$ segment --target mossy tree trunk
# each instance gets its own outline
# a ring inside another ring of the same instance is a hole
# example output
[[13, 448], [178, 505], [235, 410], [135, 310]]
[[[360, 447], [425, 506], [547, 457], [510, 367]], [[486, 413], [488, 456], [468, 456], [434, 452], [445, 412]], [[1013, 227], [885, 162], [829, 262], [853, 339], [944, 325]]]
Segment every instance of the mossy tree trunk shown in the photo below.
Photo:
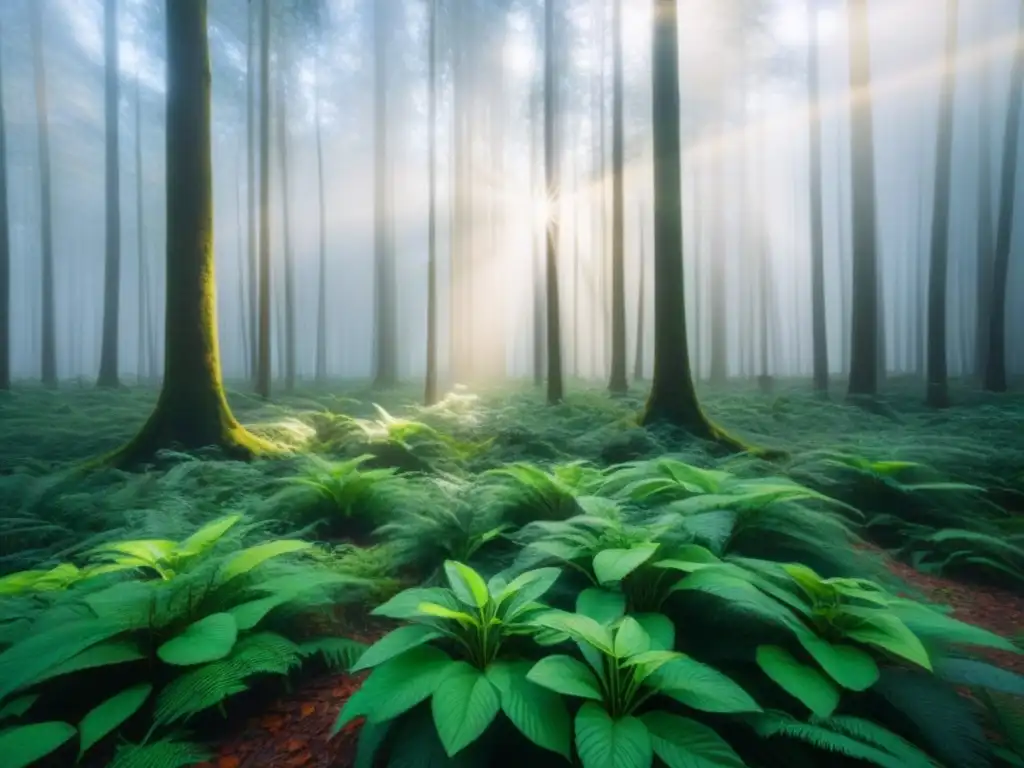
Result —
[[872, 396], [876, 394], [879, 376], [879, 291], [877, 265], [876, 203], [868, 12], [866, 0], [850, 0], [848, 6], [850, 75], [851, 111], [853, 254], [853, 279], [851, 353], [848, 393], [852, 396]]
[[163, 387], [154, 411], [135, 440], [107, 460], [115, 465], [130, 466], [145, 460], [162, 448], [196, 449], [216, 445], [233, 457], [250, 458], [272, 447], [249, 433], [233, 417], [223, 390], [217, 338], [211, 143], [211, 76], [207, 24], [207, 0], [166, 0], [167, 40], [167, 108], [166, 112], [167, 204], [165, 362]]
[[827, 394], [829, 383], [829, 363], [825, 301], [824, 237], [822, 187], [822, 149], [819, 76], [818, 12], [817, 0], [808, 0], [808, 79], [809, 103], [810, 201], [812, 277], [812, 320], [813, 374], [814, 390], [821, 394]]
[[97, 386], [115, 388], [119, 385], [119, 346], [120, 278], [121, 265], [120, 252], [119, 113], [120, 80], [118, 46], [117, 0], [104, 0], [105, 116], [106, 127], [105, 158], [106, 187], [105, 192], [105, 231], [106, 244], [104, 278], [104, 302], [100, 364]]
[[38, 155], [40, 186], [40, 212], [42, 269], [41, 292], [41, 380], [44, 387], [57, 387], [56, 330], [52, 218], [52, 189], [46, 75], [43, 51], [43, 33], [42, 16], [44, 3], [39, 0], [30, 4], [30, 24], [33, 58], [38, 137]]
[[545, 172], [547, 195], [546, 262], [547, 368], [547, 400], [550, 405], [560, 403], [564, 397], [562, 369], [561, 329], [559, 301], [558, 258], [559, 224], [559, 149], [556, 145], [556, 92], [557, 82], [555, 68], [556, 50], [554, 44], [555, 0], [546, 0], [545, 9], [544, 84], [545, 114], [544, 118]]
[[10, 236], [7, 179], [7, 159], [6, 114], [4, 107], [2, 53], [0, 48], [0, 390], [9, 390], [11, 385], [10, 346]]
[[1022, 102], [1022, 91], [1024, 87], [1024, 4], [1019, 4], [1019, 29], [1015, 57], [1011, 79], [1011, 90], [1004, 137], [999, 212], [990, 304], [988, 345], [984, 384], [986, 391], [1003, 392], [1007, 390], [1006, 349], [1006, 311], [1010, 253], [1012, 244], [1017, 182], [1017, 170]]
[[958, 15], [958, 0], [947, 0], [945, 62], [942, 80], [938, 136], [935, 152], [936, 175], [933, 191], [933, 205], [928, 307], [927, 402], [931, 407], [944, 408], [949, 406], [947, 371], [947, 296], [949, 244], [954, 105], [956, 86], [955, 62], [957, 43]]

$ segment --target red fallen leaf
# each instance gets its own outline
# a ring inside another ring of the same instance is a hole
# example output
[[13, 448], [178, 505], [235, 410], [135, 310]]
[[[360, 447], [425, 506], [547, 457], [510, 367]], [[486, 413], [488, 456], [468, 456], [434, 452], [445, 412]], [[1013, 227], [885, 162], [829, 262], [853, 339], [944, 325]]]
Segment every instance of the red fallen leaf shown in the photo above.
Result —
[[316, 705], [311, 703], [306, 703], [301, 706], [300, 713], [301, 717], [305, 718], [315, 713], [316, 711]]
[[232, 755], [228, 756], [224, 756], [218, 759], [217, 764], [217, 768], [239, 768], [241, 760], [238, 757]]

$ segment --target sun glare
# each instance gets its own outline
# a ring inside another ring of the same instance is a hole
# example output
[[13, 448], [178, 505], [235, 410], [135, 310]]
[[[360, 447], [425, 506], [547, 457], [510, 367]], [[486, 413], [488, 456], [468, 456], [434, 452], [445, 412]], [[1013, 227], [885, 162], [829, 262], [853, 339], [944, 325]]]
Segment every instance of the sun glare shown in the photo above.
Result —
[[[772, 25], [774, 37], [783, 45], [795, 47], [807, 45], [808, 37], [807, 11], [804, 3], [796, 3], [788, 2], [777, 13]], [[819, 41], [826, 41], [834, 35], [838, 26], [837, 12], [833, 9], [820, 11], [818, 17], [818, 33]]]

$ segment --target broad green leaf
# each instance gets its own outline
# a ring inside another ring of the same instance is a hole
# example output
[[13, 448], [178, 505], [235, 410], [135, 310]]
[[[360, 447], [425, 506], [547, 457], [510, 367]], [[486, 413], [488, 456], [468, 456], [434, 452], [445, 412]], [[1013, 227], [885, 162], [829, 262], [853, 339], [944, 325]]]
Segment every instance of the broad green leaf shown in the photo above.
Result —
[[625, 616], [620, 623], [615, 634], [613, 650], [615, 657], [621, 659], [626, 658], [644, 653], [651, 649], [651, 639], [640, 623], [630, 616]]
[[571, 657], [563, 655], [551, 655], [543, 658], [532, 667], [527, 675], [527, 679], [535, 684], [564, 695], [584, 698], [599, 701], [603, 700], [600, 684], [591, 671], [582, 663]]
[[658, 669], [669, 662], [680, 658], [684, 658], [684, 654], [667, 650], [651, 650], [631, 657], [621, 663], [621, 667], [636, 667], [635, 679], [638, 683], [644, 681]]
[[452, 590], [458, 599], [467, 605], [477, 608], [482, 608], [488, 603], [490, 598], [486, 584], [477, 572], [464, 564], [450, 560], [445, 562], [444, 568]]
[[67, 723], [56, 721], [51, 721], [15, 727], [0, 732], [0, 754], [4, 768], [26, 768], [42, 758], [57, 750], [76, 734], [76, 729]]
[[558, 611], [550, 611], [535, 618], [532, 623], [538, 626], [564, 633], [576, 640], [585, 642], [602, 652], [609, 655], [613, 655], [613, 640], [610, 630], [593, 619], [584, 615]]
[[139, 710], [149, 697], [154, 687], [146, 682], [126, 689], [106, 700], [88, 712], [79, 723], [80, 741], [79, 753], [80, 757], [94, 745], [125, 722]]
[[379, 750], [385, 743], [394, 721], [386, 721], [378, 724], [365, 722], [360, 729], [355, 759], [354, 768], [374, 768]]
[[729, 713], [762, 711], [759, 706], [744, 689], [730, 678], [711, 667], [687, 656], [683, 656], [663, 665], [648, 678], [650, 684], [670, 697], [695, 709], [708, 712]]
[[827, 583], [809, 567], [796, 563], [786, 563], [782, 567], [798, 586], [813, 599], [829, 599], [836, 589]]
[[[516, 598], [517, 601], [525, 603], [534, 602], [544, 595], [554, 584], [561, 574], [560, 568], [548, 567], [528, 571], [515, 578], [498, 592], [495, 601], [500, 606], [510, 598]], [[489, 585], [488, 591], [492, 591]]]
[[32, 680], [32, 684], [37, 684], [44, 681], [83, 670], [142, 660], [148, 658], [140, 651], [137, 642], [115, 639], [91, 647], [62, 663], [50, 668]]
[[456, 621], [467, 626], [481, 626], [480, 621], [475, 617], [465, 612], [451, 609], [447, 607], [433, 603], [425, 602], [418, 605], [418, 611], [421, 616], [431, 616]]
[[662, 614], [652, 613], [643, 613], [632, 616], [649, 635], [651, 648], [655, 650], [672, 650], [675, 646], [675, 627], [671, 619]]
[[873, 657], [868, 652], [851, 645], [833, 644], [821, 638], [810, 630], [802, 629], [795, 634], [804, 648], [830, 677], [845, 688], [856, 691], [865, 691], [879, 680], [879, 668]]
[[230, 608], [227, 612], [234, 620], [239, 631], [247, 631], [256, 627], [270, 612], [294, 599], [294, 595], [287, 593], [277, 593], [266, 597], [238, 604]]
[[442, 636], [441, 632], [424, 625], [407, 625], [394, 630], [386, 635], [365, 651], [356, 664], [352, 667], [351, 671], [356, 672], [374, 667], [407, 651]]
[[413, 588], [402, 591], [372, 611], [372, 615], [381, 616], [398, 620], [409, 620], [421, 615], [419, 606], [424, 603], [430, 603], [442, 605], [454, 610], [459, 606], [448, 589], [437, 587], [428, 588]]
[[619, 582], [642, 565], [653, 556], [658, 548], [657, 544], [652, 543], [641, 545], [627, 549], [607, 549], [600, 552], [593, 558], [593, 569], [598, 582], [603, 585]]
[[443, 651], [428, 645], [417, 647], [376, 667], [363, 684], [358, 693], [348, 700], [335, 723], [334, 732], [359, 715], [365, 715], [370, 722], [379, 723], [398, 717], [428, 698], [434, 693], [447, 671], [454, 662]]
[[1021, 648], [1016, 647], [1011, 641], [987, 630], [972, 625], [943, 614], [924, 605], [910, 600], [899, 600], [890, 605], [889, 612], [903, 621], [917, 637], [927, 642], [933, 642], [945, 645], [961, 644], [995, 648], [1021, 654]]
[[746, 765], [725, 740], [720, 737], [712, 728], [690, 719], [662, 711], [651, 711], [638, 717], [648, 729], [654, 752], [669, 768], [746, 768]]
[[96, 547], [89, 551], [94, 554], [107, 556], [114, 555], [126, 555], [137, 560], [142, 564], [155, 566], [168, 558], [174, 551], [177, 546], [176, 542], [168, 540], [139, 540], [135, 541], [114, 542]]
[[178, 635], [162, 644], [157, 650], [158, 657], [166, 663], [178, 666], [188, 666], [206, 663], [224, 658], [230, 653], [238, 638], [238, 628], [233, 617], [227, 613], [214, 613], [190, 625]]
[[825, 677], [816, 669], [802, 664], [785, 649], [779, 646], [763, 645], [757, 648], [756, 657], [757, 663], [765, 674], [789, 694], [803, 703], [816, 717], [823, 718], [829, 717], [836, 709], [840, 700], [839, 692], [829, 679]]
[[568, 712], [561, 696], [529, 680], [527, 676], [531, 668], [530, 662], [497, 661], [488, 666], [485, 673], [499, 694], [502, 710], [517, 729], [534, 744], [570, 759], [572, 729]]
[[646, 727], [638, 718], [627, 716], [614, 721], [603, 708], [596, 704], [587, 701], [577, 713], [575, 723], [576, 745], [583, 768], [650, 768], [653, 761], [653, 749], [650, 736]]
[[242, 519], [242, 515], [230, 515], [211, 522], [203, 526], [175, 547], [174, 554], [179, 557], [192, 557], [203, 553], [211, 548], [235, 525]]
[[713, 565], [721, 564], [722, 560], [705, 547], [693, 544], [687, 544], [673, 551], [673, 558], [660, 560], [652, 565], [658, 568], [676, 570], [688, 573]]
[[497, 691], [482, 671], [461, 660], [449, 667], [432, 697], [432, 714], [440, 738], [450, 758], [480, 737], [493, 721], [500, 708], [500, 699]]
[[592, 587], [582, 590], [577, 597], [576, 606], [576, 612], [593, 619], [602, 625], [609, 624], [620, 618], [624, 615], [626, 607], [626, 599], [624, 594], [597, 587]]
[[267, 560], [287, 554], [309, 550], [314, 546], [310, 543], [298, 540], [274, 540], [242, 550], [231, 556], [222, 566], [220, 572], [220, 582], [224, 583], [250, 571]]
[[875, 646], [914, 663], [930, 671], [932, 667], [928, 652], [914, 633], [899, 618], [877, 612], [862, 625], [845, 631], [846, 636], [853, 640]]
[[39, 698], [39, 694], [29, 694], [11, 700], [0, 708], [0, 722], [10, 718], [19, 718], [25, 714]]

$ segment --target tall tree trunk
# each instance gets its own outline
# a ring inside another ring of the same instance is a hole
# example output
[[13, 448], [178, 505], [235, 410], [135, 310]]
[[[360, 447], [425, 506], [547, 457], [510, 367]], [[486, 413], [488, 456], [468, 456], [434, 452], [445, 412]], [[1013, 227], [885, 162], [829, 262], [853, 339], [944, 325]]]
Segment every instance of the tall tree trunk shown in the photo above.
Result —
[[106, 246], [104, 280], [104, 304], [100, 366], [97, 383], [101, 387], [117, 387], [119, 383], [120, 245], [119, 124], [119, 65], [117, 7], [118, 0], [104, 0], [105, 111], [106, 131], [105, 164], [106, 184], [105, 196], [106, 216]]
[[249, 368], [248, 354], [249, 350], [248, 337], [248, 319], [249, 315], [246, 299], [246, 258], [242, 235], [243, 230], [242, 215], [243, 217], [242, 186], [243, 175], [241, 171], [242, 158], [240, 150], [236, 164], [237, 169], [236, 178], [236, 204], [235, 208], [236, 216], [236, 255], [239, 325], [239, 331], [242, 349], [242, 366], [243, 376], [247, 375]]
[[55, 289], [52, 220], [52, 189], [46, 75], [43, 51], [42, 25], [43, 1], [38, 0], [30, 4], [30, 22], [33, 57], [38, 136], [38, 155], [41, 203], [40, 212], [42, 269], [41, 296], [42, 333], [41, 338], [41, 379], [44, 387], [57, 387]]
[[545, 110], [544, 115], [545, 172], [548, 207], [546, 230], [546, 289], [547, 339], [547, 400], [549, 404], [558, 404], [565, 398], [562, 373], [561, 330], [559, 302], [558, 261], [559, 217], [558, 209], [559, 197], [560, 147], [556, 147], [556, 90], [557, 84], [555, 68], [556, 49], [554, 43], [555, 0], [546, 0], [545, 8], [544, 85]]
[[848, 9], [850, 45], [851, 124], [853, 237], [853, 280], [851, 357], [848, 393], [854, 396], [872, 396], [876, 394], [879, 375], [878, 356], [879, 318], [875, 176], [868, 12], [866, 0], [849, 0]]
[[291, 235], [291, 209], [289, 175], [287, 98], [286, 81], [288, 67], [285, 46], [282, 45], [279, 63], [277, 116], [278, 122], [279, 162], [282, 203], [282, 227], [284, 258], [283, 270], [284, 294], [283, 343], [285, 389], [289, 392], [293, 391], [296, 383], [296, 322], [294, 257]]
[[327, 378], [327, 319], [326, 314], [327, 296], [326, 202], [325, 197], [324, 168], [319, 80], [320, 68], [320, 45], [318, 45], [314, 62], [315, 74], [314, 120], [315, 124], [318, 178], [318, 229], [319, 239], [318, 272], [317, 325], [315, 376], [317, 383], [324, 383]]
[[628, 390], [626, 367], [627, 346], [625, 292], [624, 239], [624, 128], [623, 105], [623, 43], [622, 0], [613, 0], [612, 32], [613, 36], [613, 109], [612, 170], [613, 174], [612, 225], [612, 324], [611, 374], [609, 389], [612, 394], [625, 394]]
[[1010, 253], [1012, 241], [1015, 206], [1022, 97], [1024, 86], [1024, 5], [1018, 4], [1019, 13], [1017, 46], [1011, 79], [1011, 88], [1003, 148], [999, 214], [994, 261], [989, 321], [988, 354], [984, 382], [984, 389], [994, 392], [1005, 392], [1007, 387], [1006, 344], [1006, 311]]
[[256, 94], [257, 80], [255, 74], [255, 59], [256, 47], [254, 43], [254, 16], [252, 12], [253, 2], [249, 0], [247, 18], [247, 160], [248, 232], [247, 240], [248, 258], [249, 332], [249, 376], [257, 386], [260, 354], [259, 298], [259, 283], [261, 270], [258, 253], [256, 156]]
[[136, 179], [138, 277], [139, 312], [139, 342], [140, 372], [145, 367], [145, 378], [149, 381], [156, 381], [158, 371], [157, 356], [156, 332], [150, 295], [151, 285], [149, 274], [149, 264], [145, 244], [144, 172], [142, 146], [142, 108], [140, 80], [136, 71], [135, 84], [135, 157]]
[[6, 119], [6, 113], [4, 103], [2, 53], [0, 48], [0, 390], [9, 390], [11, 386], [10, 321], [10, 235], [8, 197], [8, 177]]
[[535, 386], [540, 387], [544, 381], [544, 369], [546, 353], [545, 344], [545, 309], [544, 269], [540, 246], [541, 238], [536, 230], [536, 217], [534, 213], [539, 185], [537, 178], [540, 165], [540, 143], [537, 137], [540, 119], [541, 88], [535, 84], [531, 95], [530, 118], [530, 146], [531, 158], [530, 183], [531, 195], [530, 228], [532, 252], [533, 277], [532, 281], [533, 301], [533, 374]]
[[[726, 278], [725, 266], [727, 257], [724, 183], [725, 167], [723, 148], [720, 143], [712, 148], [711, 192], [713, 212], [710, 236], [711, 241], [710, 298], [710, 368], [709, 377], [712, 385], [719, 386], [724, 384], [728, 376], [728, 324]], [[718, 119], [723, 120], [724, 106], [719, 105]]]
[[394, 321], [394, 278], [392, 244], [390, 237], [391, 214], [388, 204], [388, 141], [387, 108], [388, 75], [387, 62], [387, 25], [389, 20], [386, 3], [376, 2], [374, 6], [375, 61], [374, 70], [374, 145], [375, 149], [374, 192], [375, 209], [374, 216], [375, 317], [374, 326], [374, 388], [388, 388], [397, 384], [397, 343]]
[[979, 160], [978, 192], [979, 200], [976, 240], [977, 261], [975, 295], [975, 355], [973, 373], [981, 379], [984, 375], [987, 363], [990, 302], [992, 294], [992, 277], [994, 246], [991, 146], [991, 109], [989, 65], [986, 60], [980, 67], [980, 98], [977, 127]]
[[951, 184], [953, 137], [953, 116], [956, 85], [955, 63], [957, 44], [958, 16], [958, 0], [947, 0], [945, 66], [943, 74], [937, 144], [935, 152], [936, 174], [934, 186], [928, 307], [927, 404], [933, 407], [944, 408], [949, 406], [947, 371], [947, 298]]
[[639, 268], [635, 352], [633, 377], [635, 381], [640, 382], [644, 381], [644, 334], [645, 306], [646, 256], [645, 252], [644, 227], [645, 221], [643, 208], [641, 204], [639, 211], [638, 225], [639, 233]]
[[814, 388], [819, 393], [827, 393], [829, 382], [829, 369], [826, 312], [825, 305], [824, 234], [823, 219], [821, 124], [819, 83], [818, 0], [808, 0], [809, 53], [808, 66], [810, 151], [810, 197], [812, 280], [812, 320]]
[[211, 74], [207, 26], [207, 0], [166, 0], [167, 40], [167, 121], [166, 130], [167, 182], [167, 209], [165, 367], [163, 387], [154, 411], [136, 439], [105, 461], [123, 466], [149, 460], [158, 449], [174, 446], [188, 450], [219, 445], [228, 455], [246, 459], [271, 449], [270, 445], [249, 434], [233, 417], [223, 391], [217, 335], [211, 144]]
[[[572, 348], [573, 376], [578, 379], [582, 376], [580, 361], [581, 355], [580, 288], [582, 284], [582, 265], [580, 245], [580, 198], [582, 185], [580, 180], [579, 163], [577, 152], [572, 153], [573, 181], [572, 208], [573, 220], [572, 224], [573, 242], [572, 299], [572, 323], [573, 335]], [[582, 132], [577, 122], [576, 135], [578, 141]]]
[[437, 125], [437, 0], [429, 0], [428, 99], [428, 157], [429, 197], [428, 220], [428, 270], [426, 375], [424, 401], [427, 406], [434, 405], [438, 400], [438, 380], [437, 361], [438, 357], [437, 320], [437, 238], [436, 209], [437, 171], [436, 167]]
[[269, 399], [271, 390], [271, 309], [270, 214], [270, 85], [269, 76], [270, 54], [270, 0], [261, 0], [260, 29], [260, 94], [259, 117], [260, 144], [259, 173], [259, 211], [258, 342], [256, 369], [256, 391], [263, 399]]

